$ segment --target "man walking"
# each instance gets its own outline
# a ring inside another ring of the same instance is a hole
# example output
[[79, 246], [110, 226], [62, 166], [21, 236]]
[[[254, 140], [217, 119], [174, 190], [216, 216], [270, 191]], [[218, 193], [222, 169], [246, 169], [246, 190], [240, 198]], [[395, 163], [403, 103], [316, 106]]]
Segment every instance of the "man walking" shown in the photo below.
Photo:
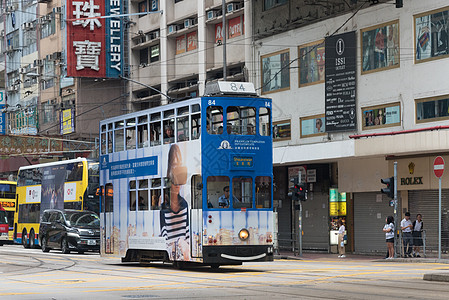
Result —
[[407, 212], [405, 213], [405, 217], [401, 222], [401, 226], [403, 243], [404, 251], [404, 257], [411, 257], [411, 253], [413, 245], [413, 238], [412, 234], [413, 226], [412, 222], [410, 220], [410, 214], [411, 213]]

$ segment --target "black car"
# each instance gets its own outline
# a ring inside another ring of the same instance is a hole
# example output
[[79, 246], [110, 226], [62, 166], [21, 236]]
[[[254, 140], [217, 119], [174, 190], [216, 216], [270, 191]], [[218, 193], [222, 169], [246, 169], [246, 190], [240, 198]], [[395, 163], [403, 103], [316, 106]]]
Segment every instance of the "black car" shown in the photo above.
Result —
[[52, 249], [61, 249], [63, 253], [67, 254], [72, 250], [76, 251], [81, 254], [87, 251], [99, 251], [100, 247], [100, 220], [98, 216], [95, 212], [87, 211], [50, 209], [44, 211], [40, 224], [39, 234], [40, 244], [43, 252], [48, 252]]

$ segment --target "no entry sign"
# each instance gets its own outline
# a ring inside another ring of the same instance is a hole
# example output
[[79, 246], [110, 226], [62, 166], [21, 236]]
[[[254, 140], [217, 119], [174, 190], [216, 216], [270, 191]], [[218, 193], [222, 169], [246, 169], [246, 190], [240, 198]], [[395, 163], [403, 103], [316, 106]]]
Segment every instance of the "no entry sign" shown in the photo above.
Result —
[[440, 156], [439, 156], [435, 158], [433, 166], [435, 176], [439, 178], [443, 175], [444, 171], [444, 159]]

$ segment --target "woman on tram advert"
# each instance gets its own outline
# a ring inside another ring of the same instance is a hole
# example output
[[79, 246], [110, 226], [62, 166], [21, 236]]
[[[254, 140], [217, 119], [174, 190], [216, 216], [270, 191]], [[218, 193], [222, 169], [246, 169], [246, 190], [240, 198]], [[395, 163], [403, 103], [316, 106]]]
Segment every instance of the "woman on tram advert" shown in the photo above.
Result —
[[163, 198], [164, 200], [160, 214], [161, 236], [166, 238], [167, 249], [171, 259], [174, 260], [182, 260], [186, 261], [190, 259], [190, 249], [189, 240], [190, 238], [188, 212], [188, 203], [180, 194], [180, 190], [181, 186], [186, 184], [187, 176], [187, 168], [182, 163], [182, 158], [180, 149], [178, 145], [172, 144], [169, 151], [168, 157], [167, 174], [170, 184], [170, 194]]

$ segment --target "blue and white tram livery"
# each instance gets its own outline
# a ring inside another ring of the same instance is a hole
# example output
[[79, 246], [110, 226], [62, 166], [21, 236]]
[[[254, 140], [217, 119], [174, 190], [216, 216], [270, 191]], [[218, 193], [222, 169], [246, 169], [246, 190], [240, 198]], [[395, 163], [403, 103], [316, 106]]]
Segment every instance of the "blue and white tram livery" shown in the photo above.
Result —
[[163, 261], [176, 263], [193, 262], [214, 266], [238, 264], [251, 261], [273, 261], [273, 233], [271, 100], [255, 96], [254, 89], [250, 83], [230, 83], [220, 82], [215, 94], [206, 92], [206, 96], [179, 102], [107, 119], [100, 122], [101, 247], [101, 255], [121, 257], [124, 262], [140, 262]]

